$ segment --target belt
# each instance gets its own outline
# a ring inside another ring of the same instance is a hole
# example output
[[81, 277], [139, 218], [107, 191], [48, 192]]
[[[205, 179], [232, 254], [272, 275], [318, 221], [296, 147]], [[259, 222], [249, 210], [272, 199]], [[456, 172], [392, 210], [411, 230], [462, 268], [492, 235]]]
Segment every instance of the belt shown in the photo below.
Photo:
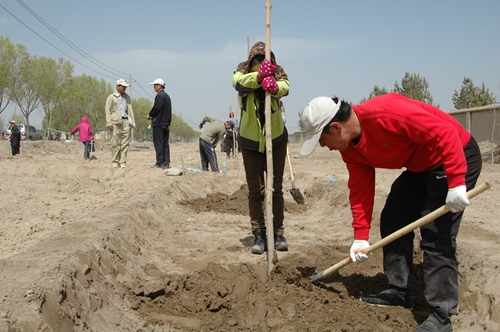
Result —
[[128, 119], [128, 117], [122, 117], [122, 119]]

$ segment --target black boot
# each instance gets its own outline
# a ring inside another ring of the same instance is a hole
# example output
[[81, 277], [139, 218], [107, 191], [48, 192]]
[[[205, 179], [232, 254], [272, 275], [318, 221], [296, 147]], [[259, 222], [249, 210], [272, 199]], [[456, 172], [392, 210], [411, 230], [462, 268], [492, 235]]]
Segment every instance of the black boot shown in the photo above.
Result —
[[274, 237], [274, 244], [275, 250], [280, 251], [288, 251], [288, 245], [287, 245], [285, 237], [283, 235], [279, 235], [275, 234]]
[[431, 312], [430, 316], [414, 331], [417, 332], [451, 332], [453, 331], [451, 323], [449, 319], [444, 320], [444, 321], [440, 318], [435, 313]]
[[403, 306], [406, 308], [411, 308], [411, 303], [409, 293], [406, 289], [393, 286], [389, 286], [389, 288], [377, 294], [372, 294], [361, 296], [360, 300], [370, 305], [379, 306]]
[[252, 255], [253, 254], [262, 254], [266, 249], [266, 234], [260, 231], [255, 231], [254, 234], [255, 237], [254, 242], [251, 248]]

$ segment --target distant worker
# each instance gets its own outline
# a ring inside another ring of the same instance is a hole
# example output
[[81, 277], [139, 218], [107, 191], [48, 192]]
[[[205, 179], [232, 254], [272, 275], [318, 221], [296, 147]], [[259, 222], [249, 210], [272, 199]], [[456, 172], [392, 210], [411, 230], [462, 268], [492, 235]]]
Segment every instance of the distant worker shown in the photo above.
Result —
[[156, 155], [156, 163], [150, 167], [154, 168], [162, 168], [166, 169], [170, 168], [170, 158], [169, 135], [169, 128], [171, 124], [172, 114], [172, 109], [170, 96], [165, 91], [165, 82], [160, 77], [153, 82], [149, 84], [154, 86], [154, 89], [157, 94], [152, 109], [146, 117], [147, 119], [151, 119], [153, 131], [153, 139]]
[[226, 156], [228, 159], [232, 157], [234, 157], [234, 128], [234, 122], [230, 120], [229, 120], [225, 122], [226, 132], [224, 141]]
[[20, 153], [21, 134], [20, 130], [17, 126], [16, 122], [14, 120], [8, 121], [11, 125], [11, 129], [10, 141], [12, 153], [13, 156]]
[[70, 133], [72, 135], [76, 133], [77, 131], [79, 132], [79, 136], [78, 141], [83, 143], [84, 147], [84, 160], [88, 160], [90, 156], [89, 157], [90, 149], [90, 144], [93, 139], [93, 134], [91, 126], [87, 117], [83, 116], [82, 119], [81, 123], [79, 124], [75, 127], [73, 129]]
[[206, 130], [202, 131], [199, 140], [199, 147], [202, 169], [204, 171], [209, 171], [208, 167], [211, 167], [212, 172], [220, 172], [218, 165], [216, 153], [215, 149], [219, 143], [226, 132], [226, 126], [223, 122], [219, 120], [209, 116], [205, 116], [199, 126], [200, 129], [203, 129], [204, 124], [209, 121], [210, 125]]
[[[237, 150], [240, 154], [241, 153], [241, 149], [237, 141], [238, 132], [239, 128], [238, 119], [235, 118], [235, 113], [232, 111], [229, 112], [229, 117], [227, 121], [232, 121], [234, 125], [233, 128], [233, 141], [234, 139], [233, 145], [233, 149], [234, 149], [235, 146]], [[233, 150], [233, 155], [233, 157], [235, 153]]]
[[125, 92], [127, 87], [130, 86], [123, 78], [116, 81], [116, 92], [115, 92], [108, 96], [105, 105], [106, 125], [112, 134], [111, 144], [112, 162], [112, 168], [125, 168], [127, 164], [127, 154], [129, 147], [130, 130], [135, 127], [134, 113], [133, 112], [130, 96]]

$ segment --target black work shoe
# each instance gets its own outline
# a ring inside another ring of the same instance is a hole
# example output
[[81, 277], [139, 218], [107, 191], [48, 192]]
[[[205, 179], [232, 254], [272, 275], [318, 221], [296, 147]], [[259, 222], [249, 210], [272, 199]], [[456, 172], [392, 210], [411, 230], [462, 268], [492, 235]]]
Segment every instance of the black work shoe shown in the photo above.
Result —
[[158, 168], [163, 169], [163, 165], [155, 164], [150, 167], [152, 168]]
[[372, 294], [361, 296], [360, 300], [370, 305], [379, 306], [403, 306], [406, 308], [411, 308], [411, 304], [409, 296], [405, 290], [401, 289], [397, 289], [393, 287], [389, 287], [389, 288], [377, 294]]
[[274, 238], [274, 244], [275, 250], [280, 251], [288, 251], [288, 245], [287, 245], [285, 237], [281, 235], [276, 235], [275, 233]]
[[436, 314], [432, 313], [431, 313], [427, 319], [414, 331], [417, 332], [451, 332], [453, 331], [451, 323], [449, 319], [448, 319], [444, 322], [440, 319], [438, 318]]
[[261, 232], [255, 232], [254, 235], [255, 237], [254, 242], [251, 248], [251, 253], [254, 254], [262, 254], [266, 249], [266, 235]]

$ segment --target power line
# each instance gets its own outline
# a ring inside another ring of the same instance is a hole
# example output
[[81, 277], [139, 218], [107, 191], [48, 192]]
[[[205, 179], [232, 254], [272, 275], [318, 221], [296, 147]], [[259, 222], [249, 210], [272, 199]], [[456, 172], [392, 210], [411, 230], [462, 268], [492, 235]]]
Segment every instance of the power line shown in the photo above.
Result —
[[[48, 29], [53, 33], [60, 39], [76, 51], [81, 55], [102, 69], [118, 77], [117, 72], [128, 75], [130, 74], [118, 70], [106, 65], [93, 57], [81, 49], [65, 37], [54, 28], [42, 18], [27, 5], [21, 0], [17, 0], [23, 7]], [[103, 65], [113, 70], [111, 71], [103, 67]], [[98, 64], [98, 63], [102, 64], [102, 66]]]
[[40, 38], [60, 52], [77, 63], [92, 71], [101, 75], [112, 79], [117, 79], [114, 77], [112, 77], [105, 74], [99, 72], [85, 65], [72, 57], [64, 52], [48, 41], [28, 26], [18, 18], [9, 11], [3, 6], [0, 3], [0, 7], [2, 8], [13, 17], [23, 25], [35, 34]]
[[150, 98], [154, 98], [139, 84], [139, 82], [137, 80], [133, 79], [134, 82], [137, 83], [137, 84]]
[[[128, 75], [132, 78], [130, 74], [124, 72], [113, 68], [105, 64], [94, 58], [90, 55], [81, 49], [60, 33], [42, 18], [33, 10], [21, 0], [17, 0], [23, 7], [48, 29], [53, 33], [60, 39], [88, 60], [104, 70], [114, 75], [117, 77], [122, 76], [117, 74], [117, 72]], [[37, 33], [18, 18], [1, 5], [2, 8], [17, 20], [35, 34], [50, 45], [71, 59], [80, 64], [86, 68], [91, 70], [103, 76], [110, 78], [115, 79], [115, 77], [111, 77], [107, 75], [101, 73], [83, 64], [67, 54], [55, 46]], [[139, 87], [149, 98], [153, 98], [139, 83], [137, 80], [133, 79], [133, 80]], [[113, 72], [99, 65], [95, 61], [113, 70]], [[136, 91], [142, 98], [147, 98], [142, 95]]]

